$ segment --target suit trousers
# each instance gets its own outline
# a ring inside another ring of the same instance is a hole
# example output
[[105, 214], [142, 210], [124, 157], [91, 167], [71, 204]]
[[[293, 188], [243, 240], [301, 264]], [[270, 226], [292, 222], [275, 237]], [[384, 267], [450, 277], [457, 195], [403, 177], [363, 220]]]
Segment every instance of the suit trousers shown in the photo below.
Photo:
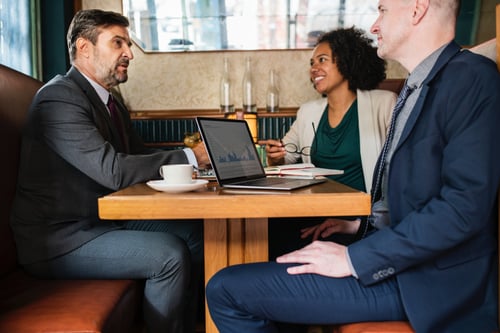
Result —
[[145, 279], [144, 300], [144, 317], [149, 332], [193, 333], [195, 328], [199, 290], [202, 281], [203, 243], [202, 221], [128, 221], [123, 224], [124, 228], [107, 232], [90, 241], [71, 252], [48, 261], [28, 265], [24, 268], [34, 275], [47, 278], [70, 279]]
[[407, 320], [395, 278], [391, 278], [371, 286], [364, 286], [355, 277], [339, 278], [332, 278], [314, 274], [289, 275], [285, 269], [291, 265], [268, 262], [230, 266], [220, 271], [212, 277], [206, 287], [206, 295], [210, 314], [220, 333], [246, 332], [272, 333], [280, 332], [281, 323], [295, 323], [324, 325], [362, 321], [380, 321]]

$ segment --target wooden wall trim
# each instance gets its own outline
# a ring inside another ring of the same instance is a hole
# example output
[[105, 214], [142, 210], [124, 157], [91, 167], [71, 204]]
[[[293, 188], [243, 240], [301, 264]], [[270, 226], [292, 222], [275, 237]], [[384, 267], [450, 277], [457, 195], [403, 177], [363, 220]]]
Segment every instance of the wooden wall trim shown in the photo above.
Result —
[[73, 3], [74, 10], [75, 14], [80, 10], [82, 9], [82, 0], [74, 0]]
[[[158, 119], [193, 119], [198, 116], [208, 117], [223, 118], [225, 115], [218, 110], [210, 109], [204, 110], [138, 110], [130, 111], [131, 118], [135, 120]], [[258, 117], [269, 118], [275, 118], [295, 116], [298, 108], [284, 108], [279, 110], [281, 111], [274, 113], [270, 113], [263, 109], [258, 111]]]
[[496, 7], [496, 33], [497, 53], [497, 66], [500, 71], [500, 4], [497, 4]]

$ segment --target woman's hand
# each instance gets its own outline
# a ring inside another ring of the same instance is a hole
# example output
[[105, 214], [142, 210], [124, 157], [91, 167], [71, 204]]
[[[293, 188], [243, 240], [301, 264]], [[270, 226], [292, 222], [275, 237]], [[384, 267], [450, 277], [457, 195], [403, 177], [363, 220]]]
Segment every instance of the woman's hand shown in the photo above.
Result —
[[320, 237], [325, 238], [330, 236], [335, 233], [355, 234], [359, 228], [360, 224], [360, 219], [354, 220], [355, 221], [333, 218], [327, 218], [323, 223], [311, 227], [305, 228], [301, 230], [301, 238], [303, 239], [312, 236], [312, 241], [317, 241]]
[[281, 141], [271, 139], [267, 140], [259, 141], [259, 144], [264, 145], [265, 143], [265, 147], [268, 165], [272, 166], [273, 165], [280, 165], [284, 164], [284, 158], [286, 154], [286, 153], [285, 149]]

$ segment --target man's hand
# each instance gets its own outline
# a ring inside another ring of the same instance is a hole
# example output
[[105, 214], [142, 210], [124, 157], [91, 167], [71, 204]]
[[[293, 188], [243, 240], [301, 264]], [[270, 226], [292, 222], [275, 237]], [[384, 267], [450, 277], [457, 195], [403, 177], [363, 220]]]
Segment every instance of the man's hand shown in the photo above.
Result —
[[347, 247], [333, 242], [321, 241], [314, 241], [314, 242], [299, 250], [281, 256], [276, 259], [278, 263], [298, 263], [303, 265], [293, 266], [286, 269], [289, 274], [296, 274], [313, 273], [330, 277], [344, 277], [352, 275], [350, 269], [347, 258]]
[[206, 169], [210, 167], [210, 163], [208, 155], [206, 150], [205, 145], [202, 141], [191, 148], [197, 160], [199, 169]]

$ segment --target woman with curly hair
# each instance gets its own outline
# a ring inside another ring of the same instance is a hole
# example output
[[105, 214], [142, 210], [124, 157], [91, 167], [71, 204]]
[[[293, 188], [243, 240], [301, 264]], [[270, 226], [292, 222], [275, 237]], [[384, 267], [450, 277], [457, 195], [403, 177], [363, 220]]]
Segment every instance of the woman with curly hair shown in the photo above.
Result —
[[[310, 61], [310, 79], [314, 87], [324, 97], [304, 103], [298, 110], [296, 119], [288, 132], [281, 141], [275, 140], [265, 140], [269, 165], [290, 164], [302, 161], [313, 163], [316, 167], [345, 170], [342, 175], [328, 176], [334, 180], [361, 191], [370, 192], [374, 168], [385, 139], [390, 120], [391, 113], [397, 97], [393, 92], [375, 89], [385, 78], [386, 62], [377, 56], [377, 48], [372, 45], [372, 40], [365, 36], [364, 31], [353, 27], [333, 30], [326, 33], [320, 37], [313, 51]], [[309, 237], [319, 238], [320, 229], [316, 225], [325, 219], [302, 218], [296, 220], [287, 218], [285, 223], [279, 219], [271, 219], [269, 225], [269, 254], [271, 259], [301, 247], [310, 242]], [[351, 221], [330, 218], [325, 221], [330, 226], [328, 236], [334, 233], [348, 234], [335, 236], [337, 241], [344, 243], [352, 241], [360, 225], [360, 220]], [[326, 237], [327, 233], [320, 236]]]
[[334, 30], [323, 34], [314, 48], [310, 62], [310, 79], [315, 89], [325, 97], [302, 104], [298, 111], [296, 120], [281, 142], [276, 140], [266, 140], [269, 165], [297, 163], [299, 161], [310, 162], [319, 167], [345, 170], [343, 175], [330, 176], [335, 180], [362, 191], [370, 191], [373, 170], [379, 153], [384, 141], [391, 114], [396, 98], [394, 93], [375, 89], [385, 78], [385, 61], [378, 57], [376, 48], [360, 29], [349, 28]]

